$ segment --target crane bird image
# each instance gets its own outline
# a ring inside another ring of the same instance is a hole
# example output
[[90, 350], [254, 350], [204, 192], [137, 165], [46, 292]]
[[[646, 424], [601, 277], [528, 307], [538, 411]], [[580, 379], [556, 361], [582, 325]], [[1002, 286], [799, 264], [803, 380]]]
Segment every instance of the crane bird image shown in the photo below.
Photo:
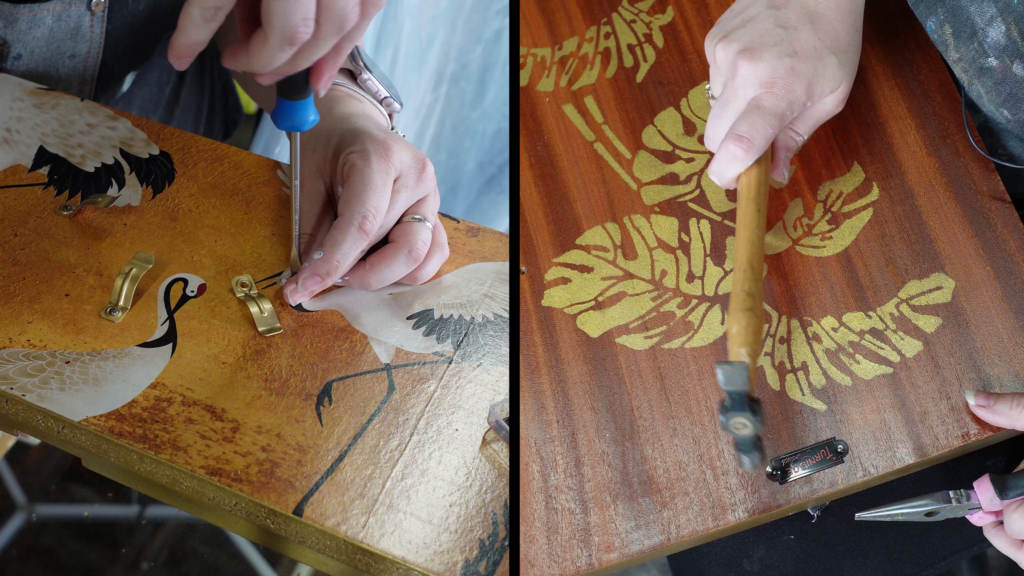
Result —
[[116, 196], [113, 206], [139, 205], [143, 188], [150, 187], [153, 199], [175, 182], [176, 170], [170, 154], [161, 150], [139, 129], [128, 120], [93, 102], [57, 92], [7, 74], [0, 75], [0, 171], [16, 165], [26, 166], [29, 173], [38, 172], [46, 175], [46, 183], [6, 186], [0, 188], [40, 186], [55, 189], [55, 198], [66, 193], [68, 201], [78, 196], [81, 202], [98, 195]]
[[[344, 288], [336, 289], [292, 308], [304, 312], [333, 310], [341, 313], [350, 324], [368, 337], [371, 347], [383, 364], [383, 368], [337, 378], [326, 383], [316, 399], [317, 418], [323, 426], [322, 407], [333, 404], [333, 385], [340, 381], [385, 371], [389, 388], [378, 406], [348, 445], [296, 507], [292, 514], [302, 517], [306, 505], [322, 484], [330, 477], [383, 408], [395, 390], [393, 370], [435, 364], [508, 365], [509, 329], [509, 262], [482, 262], [468, 265], [423, 285], [395, 285], [372, 291]], [[411, 352], [435, 355], [443, 360], [422, 361], [393, 366], [391, 362], [398, 348]]]
[[[5, 393], [24, 398], [42, 407], [73, 420], [78, 421], [117, 409], [141, 394], [159, 375], [175, 353], [178, 337], [175, 315], [188, 302], [203, 295], [207, 287], [203, 279], [191, 274], [180, 273], [167, 278], [159, 288], [157, 328], [152, 337], [138, 345], [126, 348], [89, 351], [54, 350], [0, 349], [0, 389]], [[171, 289], [180, 284], [184, 288], [176, 303], [171, 306]]]

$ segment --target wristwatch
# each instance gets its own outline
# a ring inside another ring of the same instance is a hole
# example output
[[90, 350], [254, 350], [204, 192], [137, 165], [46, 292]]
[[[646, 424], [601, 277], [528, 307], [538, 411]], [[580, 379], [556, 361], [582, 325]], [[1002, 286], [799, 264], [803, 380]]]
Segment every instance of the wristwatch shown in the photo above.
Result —
[[342, 64], [342, 68], [351, 71], [355, 77], [359, 87], [384, 109], [393, 123], [396, 115], [402, 110], [403, 103], [397, 89], [390, 80], [370, 57], [358, 45], [353, 48], [346, 61]]

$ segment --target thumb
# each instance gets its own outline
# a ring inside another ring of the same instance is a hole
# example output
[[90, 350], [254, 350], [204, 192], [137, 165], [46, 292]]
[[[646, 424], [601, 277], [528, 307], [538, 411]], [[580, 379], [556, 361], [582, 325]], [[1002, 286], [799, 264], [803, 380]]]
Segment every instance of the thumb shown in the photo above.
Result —
[[965, 396], [971, 411], [981, 419], [992, 425], [1004, 428], [1024, 431], [1024, 394], [1018, 393], [995, 393], [978, 390], [966, 390]]
[[784, 98], [766, 92], [752, 98], [717, 146], [715, 153], [707, 169], [708, 176], [722, 188], [733, 189], [737, 187], [737, 180], [740, 174], [757, 160], [772, 144], [777, 134], [793, 120], [794, 114], [790, 111], [796, 107]]

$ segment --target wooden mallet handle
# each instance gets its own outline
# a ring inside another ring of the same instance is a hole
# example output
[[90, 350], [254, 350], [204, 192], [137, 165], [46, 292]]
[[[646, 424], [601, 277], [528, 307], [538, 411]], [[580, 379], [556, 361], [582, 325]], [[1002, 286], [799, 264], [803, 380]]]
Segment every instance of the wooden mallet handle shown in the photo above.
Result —
[[763, 290], [764, 244], [771, 151], [771, 147], [739, 176], [737, 187], [737, 207], [733, 282], [726, 322], [728, 357], [730, 361], [747, 362], [752, 385], [756, 373], [757, 361], [761, 351], [763, 318]]

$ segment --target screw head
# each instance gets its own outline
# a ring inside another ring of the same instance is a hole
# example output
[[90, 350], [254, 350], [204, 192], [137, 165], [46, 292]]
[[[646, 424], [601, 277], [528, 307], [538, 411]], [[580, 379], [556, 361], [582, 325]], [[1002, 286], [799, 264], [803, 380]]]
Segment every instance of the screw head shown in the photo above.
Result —
[[106, 311], [108, 315], [115, 316], [119, 316], [120, 312], [119, 308], [113, 306], [108, 308]]
[[525, 275], [526, 271], [526, 269], [525, 267], [521, 267], [520, 271], [521, 275]]
[[61, 210], [64, 212], [71, 212], [75, 209], [74, 208], [71, 204], [66, 203], [61, 206]]
[[844, 452], [844, 448], [842, 445], [838, 445], [836, 448], [837, 453], [842, 453]]

